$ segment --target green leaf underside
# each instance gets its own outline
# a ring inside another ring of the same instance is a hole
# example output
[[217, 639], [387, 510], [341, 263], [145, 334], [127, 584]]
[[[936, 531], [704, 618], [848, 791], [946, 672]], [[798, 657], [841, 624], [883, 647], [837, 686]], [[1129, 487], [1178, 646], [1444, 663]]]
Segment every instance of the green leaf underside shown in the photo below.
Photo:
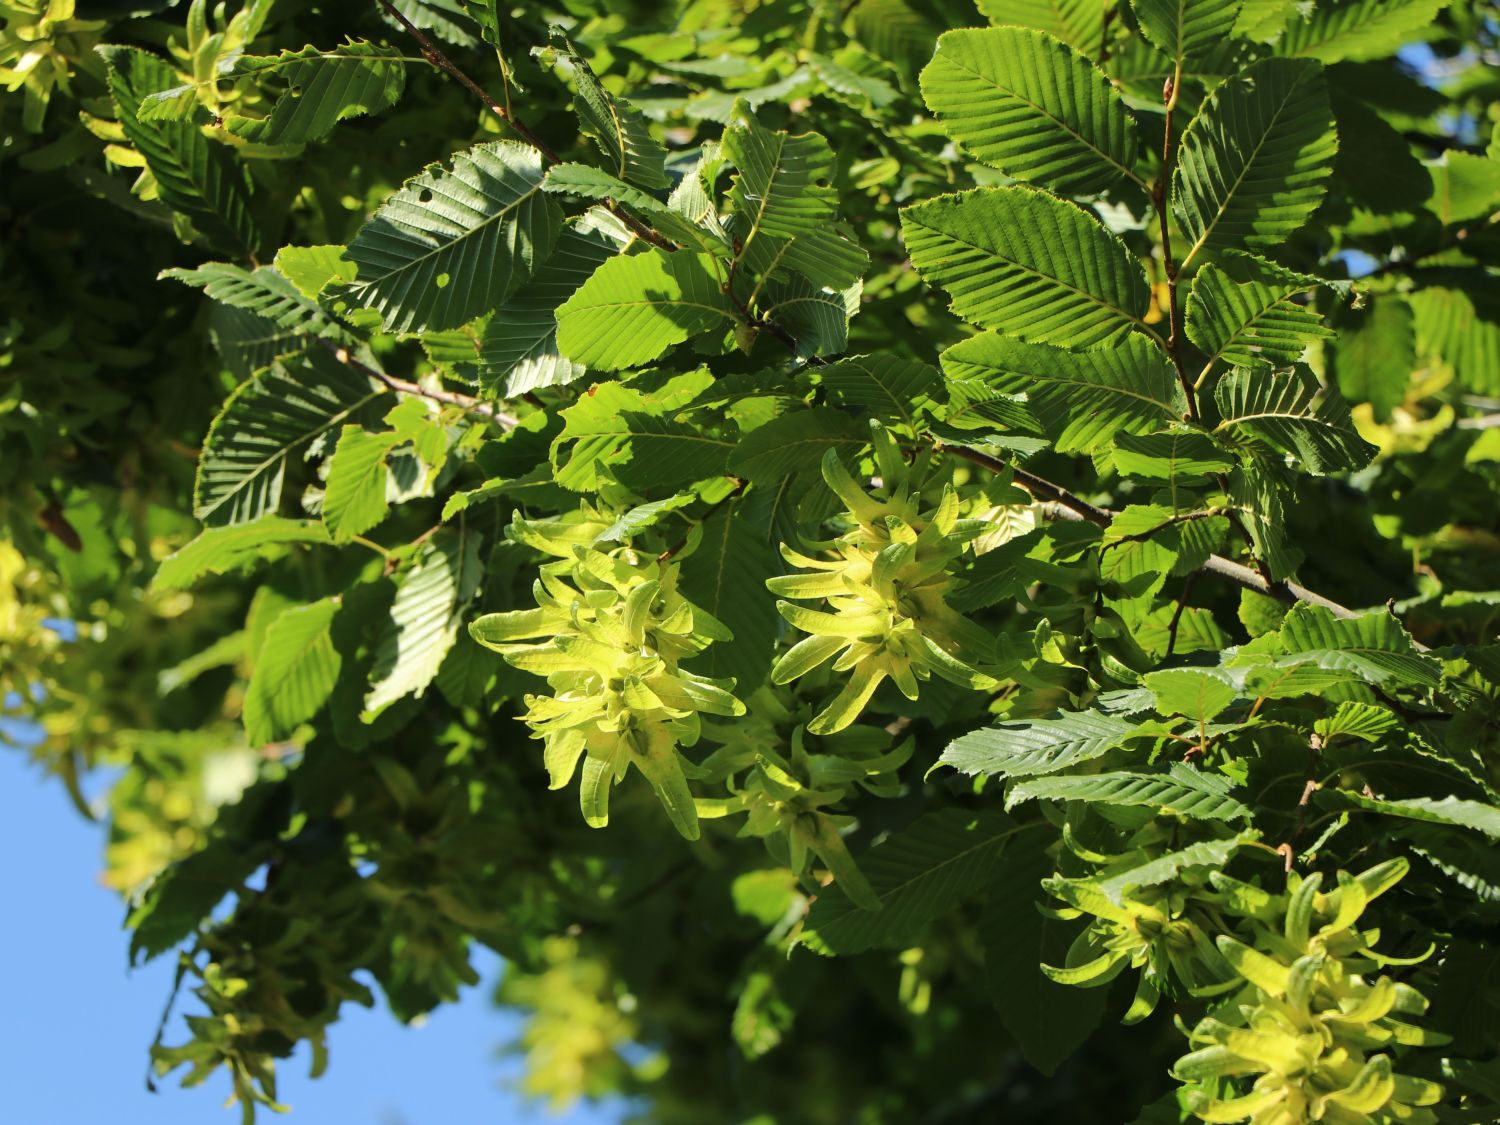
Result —
[[1013, 177], [1067, 194], [1090, 194], [1132, 176], [1139, 143], [1134, 123], [1104, 75], [1060, 42], [1038, 31], [1004, 28], [947, 31], [939, 40], [935, 56], [921, 74], [921, 93], [951, 136], [977, 157]]
[[248, 177], [224, 148], [207, 139], [192, 121], [146, 121], [139, 114], [144, 98], [177, 85], [176, 72], [160, 58], [135, 48], [108, 46], [99, 48], [108, 65], [108, 85], [124, 135], [145, 158], [163, 201], [186, 216], [213, 242], [254, 251], [260, 242], [251, 210], [251, 194]]
[[357, 305], [379, 310], [386, 330], [396, 333], [457, 327], [496, 307], [551, 251], [560, 223], [555, 204], [541, 192], [543, 166], [540, 154], [530, 146], [505, 140], [477, 145], [453, 156], [450, 168], [433, 163], [396, 192], [357, 233], [344, 256], [356, 265], [356, 280], [332, 291]]
[[209, 430], [200, 456], [195, 488], [194, 515], [212, 525], [243, 523], [277, 511], [288, 461], [311, 439], [337, 425], [381, 394], [367, 377], [322, 352], [314, 352], [294, 364], [278, 365], [236, 389]]
[[1020, 781], [1007, 792], [1007, 808], [1033, 799], [1043, 799], [1151, 807], [1170, 813], [1195, 819], [1224, 820], [1249, 817], [1251, 810], [1228, 792], [1228, 784], [1178, 763], [1169, 774], [1146, 774], [1130, 772], [1116, 772], [1077, 776], [1061, 775]]
[[989, 388], [1004, 394], [1026, 394], [1026, 403], [1056, 442], [1058, 452], [1089, 452], [1107, 446], [1117, 432], [1147, 433], [1182, 419], [1186, 408], [1181, 389], [1167, 359], [1141, 335], [1128, 335], [1110, 347], [1078, 352], [1021, 341], [994, 331], [970, 338], [948, 349], [942, 356], [943, 368], [950, 378], [982, 380]]
[[1212, 51], [1231, 35], [1240, 11], [1239, 0], [1132, 0], [1132, 7], [1145, 37], [1177, 64]]
[[1249, 255], [1227, 255], [1222, 263], [1207, 263], [1196, 275], [1186, 303], [1186, 327], [1189, 338], [1213, 360], [1246, 367], [1258, 363], [1287, 364], [1301, 358], [1309, 343], [1334, 336], [1317, 312], [1292, 299], [1316, 282]]
[[330, 542], [326, 528], [316, 521], [293, 520], [271, 515], [249, 522], [207, 529], [173, 554], [162, 560], [153, 579], [153, 588], [159, 590], [187, 589], [208, 574], [226, 574], [236, 569], [276, 557], [284, 549], [300, 544], [326, 544]]
[[621, 179], [651, 190], [665, 188], [669, 183], [664, 169], [666, 150], [651, 135], [647, 121], [642, 112], [628, 102], [613, 95], [602, 86], [587, 63], [565, 41], [560, 53], [572, 74], [576, 89], [575, 109], [583, 132], [597, 144], [610, 170]]
[[981, 327], [992, 328], [1025, 341], [1080, 348], [1117, 340], [1139, 322], [1150, 296], [1143, 268], [1117, 239], [1077, 206], [1025, 187], [983, 188], [940, 197], [902, 210], [902, 230], [914, 266], [929, 283], [948, 291], [954, 312]]
[[398, 589], [387, 620], [380, 623], [364, 706], [367, 720], [403, 696], [423, 694], [437, 674], [456, 637], [466, 605], [472, 597], [480, 579], [479, 536], [461, 527], [457, 530], [439, 532], [420, 552]]
[[544, 387], [568, 384], [581, 378], [588, 369], [562, 354], [557, 345], [557, 310], [619, 248], [603, 233], [568, 226], [564, 228], [549, 258], [533, 278], [497, 309], [488, 322], [480, 344], [478, 373], [482, 382], [495, 388], [501, 397], [514, 397]]
[[245, 698], [244, 721], [251, 743], [258, 746], [290, 736], [297, 726], [313, 717], [330, 697], [342, 662], [331, 637], [331, 624], [339, 603], [329, 598], [304, 606], [293, 607], [280, 613], [267, 630]]
[[948, 746], [940, 760], [964, 773], [1019, 777], [1051, 773], [1101, 756], [1131, 737], [1135, 725], [1122, 718], [1097, 712], [1072, 712], [1045, 719], [1007, 723], [975, 731], [961, 737]]
[[1172, 193], [1178, 220], [1189, 242], [1180, 259], [1186, 265], [1204, 248], [1273, 246], [1290, 238], [1322, 202], [1337, 146], [1334, 122], [1319, 64], [1309, 60], [1263, 59], [1217, 89], [1184, 133]]

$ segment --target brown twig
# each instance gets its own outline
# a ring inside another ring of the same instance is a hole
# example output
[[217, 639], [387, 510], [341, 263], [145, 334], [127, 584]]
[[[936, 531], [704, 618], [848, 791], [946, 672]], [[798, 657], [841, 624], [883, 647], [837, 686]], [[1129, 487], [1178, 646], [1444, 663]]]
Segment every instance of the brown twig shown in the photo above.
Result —
[[[1081, 520], [1106, 528], [1117, 513], [1090, 503], [1051, 481], [972, 449], [943, 444], [943, 448], [955, 455], [996, 472], [1011, 472], [1015, 483], [1036, 497], [1056, 504], [1055, 514], [1065, 519]], [[1357, 612], [1293, 581], [1271, 581], [1251, 568], [1218, 555], [1210, 555], [1200, 569], [1250, 589], [1287, 602], [1300, 602], [1328, 609], [1335, 617], [1348, 619], [1360, 616]]]
[[353, 357], [345, 347], [327, 339], [320, 339], [320, 343], [329, 349], [339, 362], [376, 380], [395, 392], [422, 397], [445, 405], [456, 406], [467, 412], [483, 416], [505, 429], [511, 429], [518, 425], [519, 419], [489, 403], [468, 395], [443, 389], [428, 388], [407, 380], [392, 376]]
[[[562, 163], [560, 156], [543, 140], [450, 59], [425, 33], [402, 14], [390, 0], [376, 0], [380, 5], [413, 39], [421, 53], [431, 64], [447, 73], [475, 95], [493, 113], [510, 127], [519, 137], [538, 151], [546, 163], [553, 165]], [[605, 206], [639, 237], [663, 249], [676, 250], [676, 244], [625, 210], [615, 200], [607, 200]]]
[[1187, 575], [1176, 602], [1176, 606], [1168, 626], [1168, 639], [1165, 652], [1165, 656], [1169, 657], [1173, 655], [1178, 634], [1180, 623], [1185, 611], [1189, 597], [1201, 571], [1196, 571]]
[[1173, 158], [1173, 122], [1180, 82], [1180, 67], [1164, 84], [1165, 122], [1161, 173], [1152, 189], [1152, 201], [1157, 212], [1168, 293], [1168, 326], [1167, 349], [1185, 397], [1188, 421], [1199, 422], [1199, 415], [1193, 382], [1188, 375], [1182, 357], [1182, 329], [1178, 296], [1178, 268], [1171, 249], [1170, 221], [1167, 193], [1171, 177]]
[[[748, 483], [744, 479], [735, 478], [735, 484], [731, 491], [714, 503], [699, 517], [693, 521], [695, 525], [702, 525], [741, 494]], [[663, 563], [669, 561], [685, 548], [689, 539], [689, 534], [685, 536], [660, 554], [657, 561]]]

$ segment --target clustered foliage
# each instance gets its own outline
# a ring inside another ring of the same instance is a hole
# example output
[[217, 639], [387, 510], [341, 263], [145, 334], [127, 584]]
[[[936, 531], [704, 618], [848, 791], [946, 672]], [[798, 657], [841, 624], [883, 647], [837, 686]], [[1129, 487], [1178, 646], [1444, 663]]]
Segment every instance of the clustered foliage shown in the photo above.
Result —
[[[18, 744], [111, 828], [107, 880], [129, 899], [132, 959], [175, 952], [192, 1001], [152, 1048], [156, 1069], [197, 1083], [225, 1071], [247, 1118], [277, 1102], [276, 1064], [305, 1042], [322, 1068], [344, 1003], [384, 1003], [410, 1021], [473, 986], [476, 943], [507, 958], [498, 1001], [527, 1011], [525, 1091], [554, 1105], [624, 1094], [653, 1122], [1117, 1121], [1471, 1123], [1500, 1120], [1500, 305], [1500, 120], [1496, 5], [1435, 0], [542, 0], [373, 0], [368, 6], [8, 0], [0, 26], [0, 692], [4, 713], [39, 725]], [[100, 766], [121, 771], [102, 808], [88, 806], [81, 781]]]

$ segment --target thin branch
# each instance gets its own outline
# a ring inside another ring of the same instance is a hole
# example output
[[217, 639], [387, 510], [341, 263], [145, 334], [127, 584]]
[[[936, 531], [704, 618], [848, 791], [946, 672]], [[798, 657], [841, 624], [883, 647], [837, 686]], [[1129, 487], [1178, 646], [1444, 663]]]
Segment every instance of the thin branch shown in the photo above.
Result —
[[1187, 576], [1177, 599], [1176, 606], [1168, 626], [1168, 638], [1165, 654], [1168, 658], [1173, 655], [1181, 620], [1185, 611], [1189, 597], [1201, 571], [1194, 571]]
[[347, 348], [326, 339], [319, 340], [339, 362], [381, 383], [394, 392], [422, 397], [445, 405], [456, 406], [467, 412], [486, 417], [504, 429], [512, 429], [520, 422], [517, 418], [492, 404], [462, 393], [432, 388], [392, 376], [353, 357]]
[[1163, 256], [1163, 266], [1167, 281], [1169, 334], [1166, 341], [1167, 349], [1185, 397], [1188, 421], [1199, 422], [1199, 416], [1194, 385], [1185, 368], [1182, 353], [1182, 328], [1178, 296], [1178, 268], [1172, 253], [1167, 192], [1171, 177], [1173, 157], [1173, 123], [1181, 77], [1180, 65], [1164, 85], [1165, 122], [1161, 173], [1151, 192], [1152, 201], [1157, 212]]
[[[475, 95], [493, 113], [503, 121], [520, 137], [539, 152], [546, 163], [553, 165], [562, 163], [561, 158], [551, 147], [450, 59], [426, 34], [403, 15], [390, 0], [376, 0], [386, 13], [403, 27], [416, 43], [423, 56], [433, 65], [447, 73]], [[625, 210], [615, 200], [606, 200], [606, 207], [639, 237], [663, 249], [676, 250], [675, 244]]]
[[[955, 455], [996, 472], [1011, 472], [1015, 483], [1037, 498], [1054, 504], [1053, 514], [1064, 519], [1080, 520], [1106, 528], [1116, 515], [1114, 511], [1089, 503], [1061, 486], [1029, 472], [972, 449], [944, 444], [942, 448]], [[1249, 567], [1216, 554], [1209, 556], [1200, 569], [1228, 580], [1245, 588], [1288, 602], [1300, 602], [1325, 608], [1336, 617], [1347, 619], [1359, 616], [1357, 612], [1293, 581], [1273, 582]]]

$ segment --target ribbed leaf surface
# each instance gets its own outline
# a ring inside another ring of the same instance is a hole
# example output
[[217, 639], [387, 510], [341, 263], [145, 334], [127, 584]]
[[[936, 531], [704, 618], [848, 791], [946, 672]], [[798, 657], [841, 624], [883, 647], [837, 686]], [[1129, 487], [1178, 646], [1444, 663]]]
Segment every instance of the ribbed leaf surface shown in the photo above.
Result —
[[842, 291], [861, 278], [870, 266], [869, 256], [858, 244], [830, 224], [793, 238], [762, 235], [743, 247], [739, 268], [761, 278], [784, 277], [790, 271], [800, 274], [816, 286]]
[[914, 266], [928, 282], [949, 292], [954, 312], [979, 326], [995, 329], [1023, 340], [1072, 347], [1085, 347], [1120, 338], [1137, 322], [1149, 303], [1149, 288], [1140, 263], [1094, 219], [1073, 204], [1025, 187], [980, 188], [937, 198], [902, 210], [902, 231]]
[[1438, 799], [1421, 797], [1398, 800], [1382, 800], [1346, 790], [1331, 790], [1318, 794], [1318, 804], [1335, 809], [1360, 809], [1401, 818], [1477, 831], [1494, 840], [1500, 840], [1500, 809], [1485, 803], [1451, 796]]
[[478, 145], [453, 156], [451, 169], [435, 163], [405, 184], [359, 231], [344, 255], [358, 267], [355, 282], [334, 290], [355, 304], [379, 310], [387, 332], [453, 329], [498, 305], [550, 253], [561, 223], [558, 208], [541, 193], [542, 167], [540, 154], [529, 146], [502, 140]]
[[542, 185], [545, 192], [598, 201], [613, 200], [678, 245], [706, 249], [714, 244], [707, 232], [664, 202], [600, 169], [577, 163], [563, 163], [550, 168]]
[[1251, 255], [1226, 255], [1221, 263], [1208, 263], [1196, 274], [1186, 305], [1186, 328], [1189, 338], [1212, 360], [1245, 366], [1263, 363], [1284, 364], [1299, 360], [1310, 342], [1334, 336], [1318, 313], [1291, 298], [1317, 284], [1319, 279], [1299, 275]]
[[769, 672], [775, 643], [781, 624], [772, 598], [751, 596], [749, 592], [765, 590], [765, 580], [783, 572], [782, 559], [763, 533], [745, 516], [743, 499], [732, 502], [703, 524], [703, 537], [692, 557], [692, 565], [681, 570], [681, 588], [686, 597], [730, 628], [734, 640], [713, 644], [688, 665], [699, 674], [736, 680], [735, 694], [744, 700], [762, 683]]
[[1007, 791], [1007, 809], [1032, 799], [1046, 799], [1130, 806], [1147, 806], [1180, 816], [1196, 819], [1225, 820], [1250, 816], [1250, 809], [1230, 794], [1228, 782], [1177, 762], [1167, 774], [1116, 772], [1077, 776], [1060, 775], [1022, 781]]
[[201, 289], [212, 299], [223, 304], [250, 312], [271, 325], [290, 333], [329, 337], [339, 336], [344, 332], [323, 309], [305, 295], [275, 268], [264, 266], [249, 270], [228, 262], [211, 262], [194, 269], [167, 269], [159, 277], [173, 279]]
[[1440, 679], [1441, 666], [1434, 658], [1416, 651], [1410, 637], [1399, 622], [1383, 610], [1365, 614], [1353, 619], [1337, 619], [1321, 607], [1298, 605], [1288, 612], [1279, 634], [1283, 648], [1289, 654], [1301, 654], [1313, 657], [1321, 667], [1352, 672], [1371, 683], [1416, 687], [1436, 687]]
[[563, 355], [590, 368], [616, 370], [649, 362], [693, 335], [713, 329], [727, 329], [734, 320], [734, 311], [721, 288], [712, 258], [683, 251], [672, 253], [654, 249], [646, 253], [613, 258], [602, 265], [557, 311], [557, 344]]
[[1306, 471], [1320, 474], [1358, 468], [1368, 463], [1376, 450], [1357, 435], [1343, 399], [1329, 390], [1315, 409], [1312, 405], [1320, 387], [1305, 371], [1277, 372], [1265, 368], [1235, 369], [1218, 382], [1214, 396], [1221, 418], [1215, 433], [1229, 432], [1269, 442], [1274, 447], [1299, 457]]
[[[1370, 402], [1376, 421], [1387, 422], [1393, 410], [1405, 400], [1414, 373], [1417, 369], [1413, 311], [1400, 294], [1382, 293], [1369, 300], [1365, 308], [1345, 310], [1337, 319], [1338, 337], [1334, 344], [1325, 346], [1325, 362], [1348, 402]], [[1469, 335], [1478, 337], [1471, 325], [1465, 327]]]
[[244, 56], [225, 74], [224, 78], [253, 77], [259, 81], [276, 80], [276, 96], [269, 114], [258, 119], [230, 113], [223, 117], [224, 128], [236, 136], [255, 143], [279, 145], [304, 143], [325, 137], [341, 120], [378, 112], [396, 103], [404, 88], [406, 65], [399, 50], [362, 41], [352, 41], [330, 52], [311, 46], [272, 57]]
[[316, 521], [287, 519], [276, 516], [266, 516], [253, 522], [207, 529], [174, 553], [162, 561], [152, 581], [152, 589], [160, 591], [187, 589], [207, 574], [224, 574], [243, 566], [271, 560], [285, 553], [284, 549], [299, 544], [325, 544], [331, 542], [326, 529]]
[[108, 65], [108, 85], [124, 135], [141, 154], [156, 181], [161, 201], [189, 218], [197, 229], [214, 242], [254, 251], [260, 239], [251, 212], [251, 192], [248, 178], [227, 149], [204, 136], [198, 125], [190, 121], [147, 121], [140, 116], [140, 106], [145, 97], [177, 85], [176, 72], [166, 62], [144, 51], [119, 45], [98, 48]]
[[723, 134], [722, 150], [737, 172], [729, 195], [735, 212], [747, 223], [741, 241], [748, 246], [760, 235], [789, 238], [811, 233], [834, 218], [838, 199], [831, 182], [834, 171], [834, 156], [824, 137], [812, 133], [793, 135], [764, 128], [747, 113], [739, 113]]
[[404, 696], [421, 695], [432, 681], [455, 640], [463, 612], [478, 586], [482, 571], [479, 560], [480, 536], [464, 527], [438, 532], [422, 551], [397, 590], [388, 620], [383, 623], [375, 645], [375, 654], [364, 704], [367, 718]]
[[730, 459], [730, 471], [753, 482], [773, 484], [798, 472], [816, 470], [829, 450], [835, 450], [842, 456], [855, 453], [869, 441], [868, 431], [842, 410], [815, 407], [791, 412], [774, 419], [752, 431], [741, 440]]
[[850, 357], [816, 369], [814, 374], [830, 401], [838, 405], [857, 407], [882, 420], [902, 422], [915, 427], [919, 415], [929, 406], [945, 397], [941, 375], [930, 365], [892, 354], [876, 354]]
[[566, 384], [581, 378], [587, 368], [563, 355], [557, 345], [557, 310], [619, 247], [603, 233], [566, 226], [545, 265], [495, 312], [486, 326], [480, 347], [479, 376], [484, 385], [495, 388], [500, 397], [514, 397], [541, 387]]
[[1182, 257], [1184, 265], [1205, 248], [1273, 246], [1288, 239], [1321, 204], [1337, 147], [1334, 122], [1319, 63], [1268, 57], [1219, 86], [1183, 134], [1172, 199], [1189, 244]]
[[1325, 63], [1365, 59], [1389, 54], [1415, 38], [1432, 23], [1439, 11], [1448, 5], [1449, 0], [1321, 0], [1307, 17], [1293, 16], [1278, 44], [1278, 51], [1287, 55], [1316, 58]]
[[386, 459], [392, 448], [403, 439], [394, 432], [370, 432], [359, 426], [349, 425], [344, 427], [328, 467], [328, 473], [321, 516], [335, 542], [348, 542], [379, 524], [388, 513], [387, 482], [390, 475]]
[[1122, 743], [1135, 730], [1134, 725], [1120, 717], [1099, 712], [1071, 712], [1044, 719], [1010, 722], [974, 731], [952, 742], [941, 756], [941, 761], [967, 774], [1027, 776], [1051, 773], [1101, 756]]
[[1496, 318], [1492, 309], [1477, 307], [1472, 295], [1460, 289], [1427, 286], [1410, 293], [1409, 302], [1413, 311], [1417, 351], [1423, 358], [1438, 358], [1452, 367], [1459, 382], [1478, 394], [1500, 396], [1500, 318]]
[[572, 76], [576, 92], [574, 108], [578, 116], [582, 132], [595, 141], [604, 157], [606, 168], [618, 178], [650, 190], [666, 188], [669, 182], [665, 170], [666, 149], [651, 135], [647, 120], [638, 109], [622, 98], [617, 98], [602, 86], [587, 63], [576, 54], [565, 38], [553, 48]]
[[881, 904], [880, 910], [860, 910], [836, 885], [820, 894], [809, 913], [803, 940], [822, 953], [851, 954], [878, 947], [900, 948], [915, 942], [931, 921], [954, 908], [989, 882], [1005, 845], [1018, 828], [1009, 818], [991, 809], [978, 812], [949, 808], [925, 815], [859, 858], [859, 864]]
[[796, 342], [796, 354], [801, 358], [838, 354], [847, 348], [849, 320], [859, 309], [862, 286], [857, 283], [842, 291], [819, 287], [800, 275], [790, 274], [784, 279], [764, 282], [754, 310], [765, 319], [785, 329]]
[[1045, 32], [1091, 57], [1097, 56], [1103, 44], [1104, 30], [1101, 5], [1096, 0], [979, 0], [978, 7], [992, 25], [1023, 27]]
[[339, 603], [333, 597], [284, 610], [270, 624], [255, 659], [254, 672], [245, 696], [243, 717], [250, 744], [259, 746], [288, 737], [298, 725], [312, 718], [330, 697], [341, 665], [341, 658], [332, 641], [331, 624]]
[[1138, 150], [1137, 130], [1115, 88], [1083, 57], [1044, 33], [1020, 28], [950, 30], [939, 39], [936, 54], [921, 75], [921, 93], [950, 136], [978, 158], [1015, 178], [1068, 194], [1089, 194], [1103, 190], [1131, 175]]
[[1027, 395], [1027, 404], [1061, 452], [1091, 452], [1108, 446], [1116, 432], [1147, 433], [1182, 419], [1186, 402], [1168, 361], [1159, 350], [1138, 334], [1129, 335], [1110, 347], [1078, 352], [1024, 342], [992, 331], [967, 339], [946, 350], [941, 357], [944, 370], [953, 379], [979, 379], [998, 393]]
[[290, 456], [315, 436], [339, 424], [380, 394], [366, 377], [321, 352], [313, 352], [294, 364], [275, 366], [235, 390], [208, 431], [200, 457], [195, 487], [194, 514], [207, 524], [218, 525], [247, 522], [274, 511], [279, 504], [286, 465]]
[[1231, 35], [1240, 10], [1239, 0], [1131, 0], [1142, 34], [1176, 63], [1208, 53]]

